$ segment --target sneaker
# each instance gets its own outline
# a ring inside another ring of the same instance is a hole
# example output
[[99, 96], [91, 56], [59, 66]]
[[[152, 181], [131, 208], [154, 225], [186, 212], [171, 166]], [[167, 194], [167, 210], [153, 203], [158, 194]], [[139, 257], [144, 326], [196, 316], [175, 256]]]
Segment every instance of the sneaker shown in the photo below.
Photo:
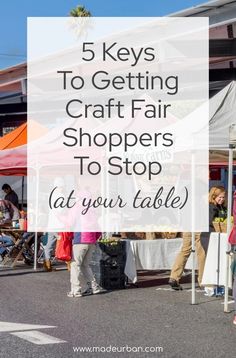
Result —
[[205, 287], [204, 291], [205, 291], [204, 295], [209, 297], [213, 297], [215, 294], [214, 288], [212, 287]]
[[73, 297], [77, 298], [78, 297], [82, 297], [82, 293], [80, 291], [78, 292], [73, 292], [71, 291], [67, 293], [67, 297], [73, 298]]
[[84, 296], [88, 296], [93, 294], [93, 290], [90, 288], [89, 287], [86, 291], [82, 292], [82, 294], [80, 295]]
[[106, 290], [101, 287], [98, 285], [99, 286], [95, 286], [92, 290], [93, 294], [97, 294], [105, 292]]
[[177, 290], [183, 290], [182, 286], [175, 280], [173, 279], [169, 279], [169, 280], [168, 282], [172, 289]]
[[236, 325], [236, 314], [234, 317], [233, 324]]
[[74, 293], [71, 291], [69, 292], [67, 292], [67, 297], [71, 297], [70, 298], [74, 297]]

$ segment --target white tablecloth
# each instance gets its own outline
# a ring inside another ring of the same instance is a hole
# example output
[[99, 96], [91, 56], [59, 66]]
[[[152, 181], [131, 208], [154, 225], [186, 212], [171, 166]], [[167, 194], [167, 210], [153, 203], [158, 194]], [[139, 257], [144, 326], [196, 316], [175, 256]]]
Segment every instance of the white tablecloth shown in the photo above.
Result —
[[[202, 281], [202, 285], [216, 285], [219, 283], [219, 285], [225, 285], [226, 263], [227, 239], [227, 234], [211, 233], [208, 249]], [[229, 287], [232, 287], [232, 276], [230, 273], [229, 278]], [[217, 279], [218, 275], [217, 272], [219, 266], [219, 281]], [[219, 254], [219, 259], [217, 258]]]
[[[154, 270], [171, 269], [180, 250], [182, 245], [182, 238], [178, 239], [143, 240], [126, 240], [126, 256], [127, 254], [125, 269], [125, 274], [133, 283], [137, 282], [137, 270]], [[205, 265], [202, 282], [203, 285], [217, 285], [218, 255], [218, 244], [219, 246], [219, 285], [225, 285], [225, 267], [226, 261], [227, 239], [227, 234], [211, 233]], [[188, 259], [185, 269], [192, 269], [192, 253]], [[229, 275], [229, 287], [232, 287], [231, 275]], [[197, 256], [196, 258], [196, 268], [197, 266]]]
[[[176, 239], [168, 239], [146, 240], [126, 240], [126, 256], [127, 254], [125, 269], [125, 273], [128, 278], [133, 282], [137, 282], [137, 270], [154, 270], [171, 269], [173, 265], [177, 255], [181, 249], [182, 243], [181, 237]], [[191, 255], [187, 263], [186, 268], [191, 270]]]

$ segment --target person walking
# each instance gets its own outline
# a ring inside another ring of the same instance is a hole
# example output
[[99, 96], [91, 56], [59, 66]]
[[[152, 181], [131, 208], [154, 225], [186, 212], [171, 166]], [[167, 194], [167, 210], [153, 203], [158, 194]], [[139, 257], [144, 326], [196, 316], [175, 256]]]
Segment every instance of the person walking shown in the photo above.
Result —
[[47, 235], [47, 242], [45, 246], [44, 247], [44, 261], [43, 266], [45, 271], [50, 272], [52, 271], [52, 264], [51, 260], [53, 252], [55, 251], [56, 243], [58, 238], [58, 234], [54, 232], [49, 232], [45, 235]]
[[[178, 255], [172, 268], [169, 280], [169, 285], [175, 290], [182, 290], [182, 287], [179, 282], [181, 278], [188, 259], [191, 254], [192, 250], [192, 233], [190, 232], [187, 232], [183, 233], [183, 244], [181, 250]], [[195, 234], [195, 243], [198, 262], [198, 280], [199, 286], [201, 286], [201, 282], [205, 263], [205, 253], [200, 240], [200, 233], [198, 232], [196, 233]]]
[[101, 235], [101, 233], [95, 232], [77, 232], [72, 236], [74, 237], [72, 251], [73, 255], [73, 259], [71, 263], [70, 277], [71, 289], [67, 294], [68, 297], [80, 297], [99, 293], [103, 291], [96, 281], [94, 276], [92, 270], [89, 265], [95, 248], [95, 244]]

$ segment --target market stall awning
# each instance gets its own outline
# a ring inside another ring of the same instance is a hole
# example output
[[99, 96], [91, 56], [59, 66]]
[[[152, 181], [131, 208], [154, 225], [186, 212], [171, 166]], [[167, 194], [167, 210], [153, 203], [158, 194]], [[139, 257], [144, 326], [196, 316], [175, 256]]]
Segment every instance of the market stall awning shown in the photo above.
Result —
[[[22, 176], [27, 175], [27, 128], [28, 124], [25, 123], [0, 139], [0, 176], [5, 175], [18, 175]], [[31, 130], [32, 136], [32, 140], [35, 140], [47, 133], [48, 129], [44, 127], [35, 121], [30, 121], [33, 130]]]
[[27, 175], [27, 147], [26, 145], [15, 148], [3, 150], [0, 151], [0, 176], [6, 176], [16, 175], [23, 176]]
[[[209, 133], [210, 137], [209, 140], [209, 144], [211, 149], [228, 148], [229, 144], [229, 136], [230, 126], [236, 123], [236, 82], [232, 81], [231, 83], [210, 99], [209, 106], [210, 117], [209, 126]], [[236, 137], [234, 139], [236, 142]]]
[[24, 145], [27, 143], [27, 124], [25, 123], [19, 127], [14, 130], [8, 134], [7, 134], [1, 138], [0, 139], [0, 150], [10, 149], [13, 148]]
[[[11, 132], [0, 138], [0, 150], [2, 150], [14, 148], [27, 144], [27, 123], [25, 123], [20, 126]], [[31, 121], [32, 130], [31, 131], [31, 136], [32, 140], [36, 139], [47, 133], [47, 128], [44, 127], [35, 121]]]

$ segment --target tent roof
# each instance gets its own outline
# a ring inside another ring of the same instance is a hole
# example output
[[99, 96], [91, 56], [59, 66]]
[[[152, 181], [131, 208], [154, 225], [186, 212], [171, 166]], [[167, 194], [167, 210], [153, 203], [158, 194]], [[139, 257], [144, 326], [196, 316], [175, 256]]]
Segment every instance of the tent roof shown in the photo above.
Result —
[[[28, 124], [24, 123], [13, 131], [1, 138], [0, 139], [0, 175], [27, 175], [27, 128]], [[35, 121], [30, 121], [33, 128], [33, 135], [32, 139], [37, 139], [49, 131], [44, 127]]]
[[7, 134], [1, 138], [0, 139], [0, 150], [3, 150], [12, 148], [20, 146], [26, 144], [27, 140], [27, 124], [25, 123], [19, 127], [14, 130], [8, 134]]
[[18, 175], [22, 176], [27, 175], [27, 149], [26, 145], [18, 147], [4, 150], [5, 151], [0, 151], [0, 175]]
[[[0, 138], [0, 150], [10, 149], [13, 148], [28, 144], [27, 143], [27, 123], [23, 123], [23, 124], [11, 132]], [[36, 139], [47, 132], [47, 128], [44, 127], [35, 121], [31, 121], [33, 129], [32, 134], [33, 132], [33, 138], [31, 139]]]
[[[210, 99], [209, 117], [210, 149], [215, 150], [214, 156], [210, 155], [210, 163], [214, 164], [227, 162], [227, 155], [223, 155], [223, 153], [216, 152], [217, 149], [227, 149], [229, 145], [229, 126], [236, 123], [236, 83], [234, 80], [220, 92]], [[27, 139], [27, 125], [26, 123], [21, 126], [7, 135], [0, 139], [0, 149], [6, 149], [0, 151], [0, 175], [26, 175], [27, 169], [27, 151], [26, 147]], [[35, 121], [35, 139], [47, 132], [47, 130]], [[59, 135], [53, 131], [46, 136], [48, 144], [50, 143], [49, 138], [53, 141], [52, 137]], [[236, 132], [235, 134], [235, 143], [236, 141]]]
[[[229, 146], [229, 129], [231, 125], [236, 124], [236, 82], [232, 81], [231, 83], [210, 99], [209, 106], [209, 143], [210, 149], [219, 149], [223, 148], [227, 149]], [[233, 135], [235, 136], [234, 140], [236, 141], [236, 133]]]

